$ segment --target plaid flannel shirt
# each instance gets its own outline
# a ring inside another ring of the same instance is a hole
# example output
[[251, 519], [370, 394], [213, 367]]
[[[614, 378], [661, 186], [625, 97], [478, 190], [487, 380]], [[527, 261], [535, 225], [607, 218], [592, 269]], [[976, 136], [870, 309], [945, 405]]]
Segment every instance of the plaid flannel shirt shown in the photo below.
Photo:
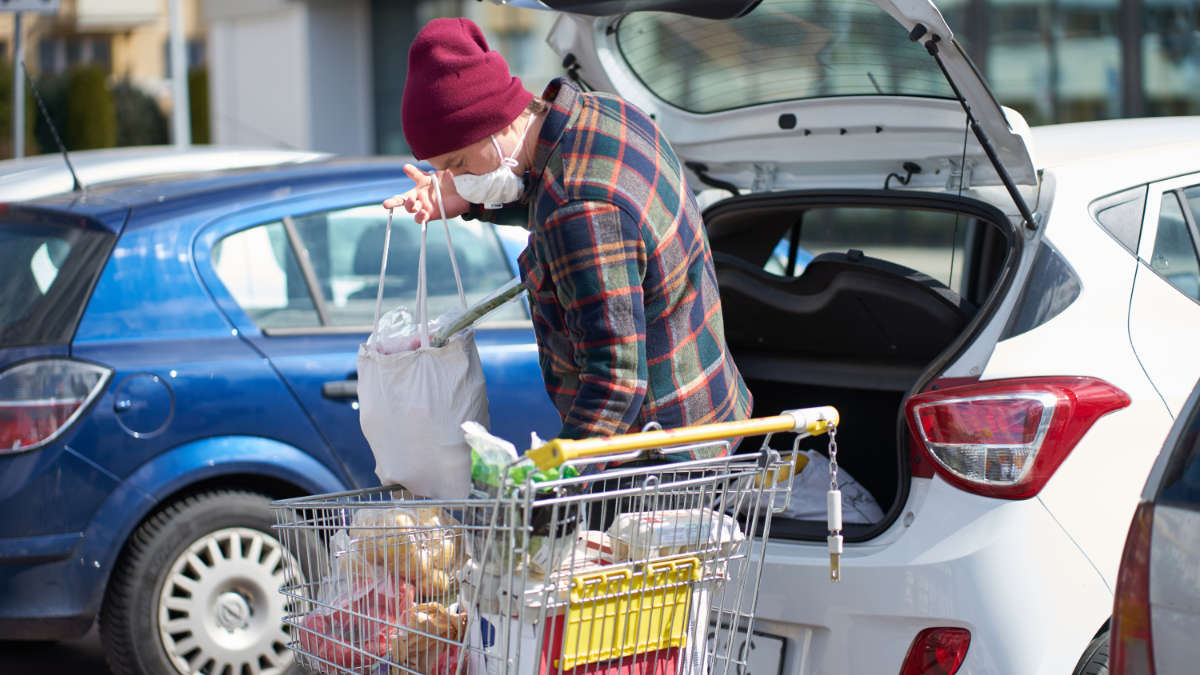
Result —
[[529, 243], [519, 260], [523, 282], [529, 290], [545, 385], [563, 419], [562, 438], [578, 438], [636, 431], [652, 420], [666, 428], [747, 418], [752, 398], [725, 345], [720, 301], [710, 250], [695, 198], [688, 187], [681, 163], [654, 122], [644, 113], [614, 96], [583, 92], [560, 78], [548, 86], [543, 97], [551, 106], [538, 137], [536, 155], [523, 198], [531, 232]]

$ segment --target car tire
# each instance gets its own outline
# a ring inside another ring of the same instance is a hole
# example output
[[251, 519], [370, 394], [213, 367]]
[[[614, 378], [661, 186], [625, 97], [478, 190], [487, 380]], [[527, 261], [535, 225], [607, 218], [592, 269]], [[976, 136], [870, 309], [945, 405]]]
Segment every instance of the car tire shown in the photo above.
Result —
[[1072, 675], [1109, 675], [1109, 643], [1110, 636], [1109, 631], [1106, 630], [1092, 640], [1081, 657], [1074, 670]]
[[289, 609], [278, 589], [286, 580], [291, 561], [316, 559], [310, 555], [287, 551], [271, 531], [274, 521], [268, 496], [244, 491], [222, 490], [196, 494], [167, 505], [144, 522], [133, 534], [114, 571], [107, 590], [100, 617], [101, 638], [112, 675], [177, 675], [188, 672], [277, 674], [299, 672], [287, 643], [291, 640], [281, 619]]

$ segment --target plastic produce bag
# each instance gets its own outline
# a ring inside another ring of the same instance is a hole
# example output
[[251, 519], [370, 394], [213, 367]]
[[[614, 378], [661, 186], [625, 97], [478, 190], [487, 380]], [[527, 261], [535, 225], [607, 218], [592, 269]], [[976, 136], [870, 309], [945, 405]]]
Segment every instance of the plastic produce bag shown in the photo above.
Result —
[[[376, 459], [376, 473], [384, 484], [400, 484], [418, 496], [441, 498], [461, 498], [469, 495], [470, 455], [459, 426], [470, 419], [486, 426], [489, 422], [485, 380], [472, 330], [465, 330], [450, 337], [444, 346], [431, 345], [427, 301], [426, 242], [428, 223], [422, 223], [415, 322], [420, 346], [413, 350], [388, 353], [382, 346], [380, 313], [392, 218], [389, 212], [372, 338], [360, 347], [358, 354], [358, 396], [360, 408], [360, 425]], [[452, 265], [463, 310], [467, 308], [448, 225], [442, 213]]]

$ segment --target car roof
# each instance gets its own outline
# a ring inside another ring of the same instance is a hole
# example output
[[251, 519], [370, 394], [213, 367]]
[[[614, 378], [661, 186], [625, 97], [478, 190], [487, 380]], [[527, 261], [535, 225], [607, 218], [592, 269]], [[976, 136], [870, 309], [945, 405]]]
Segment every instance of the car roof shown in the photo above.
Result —
[[[185, 148], [170, 146], [143, 146], [70, 152], [70, 160], [84, 187], [93, 187], [108, 182], [169, 172], [193, 172], [307, 162], [330, 157], [328, 153], [287, 149], [220, 146], [192, 146]], [[0, 201], [28, 200], [72, 190], [74, 183], [62, 154], [55, 152], [25, 158], [0, 161]]]
[[1155, 162], [1160, 164], [1166, 176], [1200, 168], [1196, 160], [1200, 151], [1200, 116], [1120, 119], [1041, 126], [1032, 128], [1039, 165], [1043, 168], [1053, 168], [1089, 164], [1123, 158], [1135, 160], [1152, 156]]
[[[215, 201], [266, 198], [283, 190], [293, 195], [309, 188], [322, 189], [368, 183], [395, 181], [399, 184], [407, 180], [402, 168], [411, 158], [372, 157], [368, 158], [332, 158], [303, 163], [216, 171], [196, 171], [139, 177], [102, 184], [87, 190], [85, 195], [73, 192], [60, 193], [23, 202], [22, 206], [55, 211], [91, 215], [116, 209], [129, 210], [148, 205], [171, 206], [175, 202], [181, 209], [211, 206]], [[153, 223], [139, 225], [136, 220], [128, 225], [136, 228]]]

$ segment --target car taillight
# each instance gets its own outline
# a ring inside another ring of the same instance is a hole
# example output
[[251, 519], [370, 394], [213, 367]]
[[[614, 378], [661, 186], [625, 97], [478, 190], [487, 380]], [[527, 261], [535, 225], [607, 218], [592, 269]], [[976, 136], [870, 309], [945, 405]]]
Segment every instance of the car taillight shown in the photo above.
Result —
[[950, 483], [975, 494], [1020, 500], [1036, 495], [1098, 417], [1129, 405], [1130, 399], [1123, 391], [1099, 379], [1084, 377], [1045, 377], [989, 381], [924, 393], [911, 397], [906, 404], [906, 418], [917, 441], [932, 459], [939, 474]]
[[0, 373], [0, 455], [30, 450], [46, 445], [60, 435], [81, 415], [88, 405], [103, 389], [111, 375], [110, 369], [95, 365], [66, 359], [46, 359], [22, 363]]
[[1150, 554], [1152, 539], [1153, 505], [1149, 502], [1142, 502], [1136, 510], [1127, 537], [1118, 574], [1110, 633], [1110, 671], [1112, 675], [1154, 675], [1155, 671], [1152, 646], [1149, 588]]
[[917, 634], [910, 647], [898, 675], [954, 675], [964, 661], [970, 642], [970, 633], [967, 629], [943, 627], [926, 629]]

